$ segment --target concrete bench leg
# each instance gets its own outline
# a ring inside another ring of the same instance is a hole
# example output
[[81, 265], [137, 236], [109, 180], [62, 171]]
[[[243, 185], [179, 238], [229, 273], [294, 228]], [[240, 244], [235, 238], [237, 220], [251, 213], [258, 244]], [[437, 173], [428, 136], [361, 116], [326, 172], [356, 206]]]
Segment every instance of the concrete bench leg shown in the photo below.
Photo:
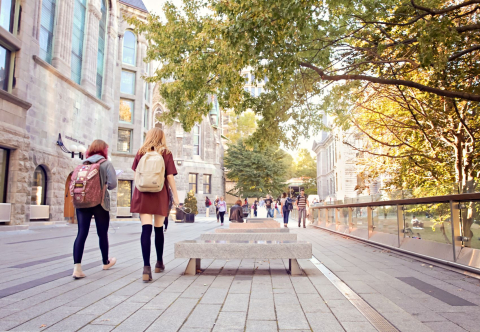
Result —
[[302, 271], [298, 263], [297, 259], [289, 259], [289, 268], [291, 275], [302, 275]]
[[201, 260], [197, 258], [191, 258], [189, 261], [185, 271], [185, 275], [196, 275], [196, 271], [201, 269], [200, 268], [201, 264]]

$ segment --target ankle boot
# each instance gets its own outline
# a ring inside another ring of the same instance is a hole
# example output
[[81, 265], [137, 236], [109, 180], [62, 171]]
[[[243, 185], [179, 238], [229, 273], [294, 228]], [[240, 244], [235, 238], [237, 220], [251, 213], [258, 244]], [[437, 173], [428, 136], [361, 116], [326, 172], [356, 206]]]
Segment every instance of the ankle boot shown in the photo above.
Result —
[[165, 266], [162, 261], [157, 261], [155, 267], [155, 273], [159, 273], [164, 271], [165, 270]]
[[149, 266], [144, 266], [143, 271], [143, 275], [142, 277], [144, 282], [147, 282], [152, 281], [151, 267]]

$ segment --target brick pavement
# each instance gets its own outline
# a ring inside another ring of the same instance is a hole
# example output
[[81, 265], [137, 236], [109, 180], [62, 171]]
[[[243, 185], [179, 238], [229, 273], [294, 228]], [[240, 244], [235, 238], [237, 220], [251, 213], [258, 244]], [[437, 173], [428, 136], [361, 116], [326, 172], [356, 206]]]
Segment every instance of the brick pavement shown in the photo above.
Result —
[[[27, 331], [294, 331], [375, 331], [373, 326], [309, 260], [300, 260], [305, 276], [291, 276], [286, 273], [287, 260], [202, 260], [203, 273], [195, 276], [182, 275], [188, 261], [173, 258], [173, 244], [178, 241], [197, 238], [202, 232], [211, 232], [220, 225], [212, 218], [200, 218], [193, 224], [171, 224], [165, 236], [165, 252], [166, 272], [154, 275], [153, 283], [141, 282], [142, 262], [139, 239], [141, 229], [139, 223], [119, 222], [113, 224], [110, 234], [111, 256], [117, 256], [118, 264], [110, 270], [103, 272], [94, 226], [88, 238], [83, 262], [87, 279], [73, 280], [70, 276], [72, 265], [71, 251], [76, 231], [75, 225], [36, 228], [28, 231], [0, 232], [0, 330]], [[360, 242], [313, 228], [299, 229], [292, 223], [291, 231], [298, 234], [299, 240], [312, 241], [314, 256], [401, 331], [478, 331], [480, 324], [480, 283], [478, 279], [419, 261], [413, 258], [373, 247]], [[430, 284], [470, 302], [472, 306], [452, 306], [401, 281], [398, 277], [413, 277]], [[156, 258], [152, 249], [152, 261]]]

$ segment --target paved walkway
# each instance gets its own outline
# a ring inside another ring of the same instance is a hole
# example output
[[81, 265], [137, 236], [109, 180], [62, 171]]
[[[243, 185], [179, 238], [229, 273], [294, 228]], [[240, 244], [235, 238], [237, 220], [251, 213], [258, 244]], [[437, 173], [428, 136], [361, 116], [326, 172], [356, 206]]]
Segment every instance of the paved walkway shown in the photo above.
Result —
[[[291, 276], [287, 274], [284, 260], [202, 260], [203, 274], [195, 276], [182, 276], [187, 263], [186, 259], [173, 259], [173, 244], [180, 240], [197, 238], [201, 233], [210, 232], [221, 226], [212, 218], [202, 217], [193, 224], [171, 224], [166, 234], [165, 252], [166, 272], [154, 275], [153, 283], [141, 282], [142, 262], [139, 239], [141, 230], [138, 222], [117, 222], [112, 225], [110, 234], [111, 254], [119, 259], [117, 265], [109, 271], [102, 271], [94, 226], [87, 241], [83, 264], [87, 278], [75, 281], [70, 277], [72, 266], [71, 251], [76, 232], [76, 225], [35, 228], [27, 231], [0, 232], [0, 330], [29, 331], [291, 331], [376, 331], [367, 319], [310, 260], [300, 260], [305, 276]], [[313, 228], [299, 229], [292, 223], [291, 231], [298, 234], [300, 240], [312, 241], [314, 256], [400, 331], [480, 331], [480, 283], [478, 279], [419, 261], [413, 258], [373, 247], [360, 242]], [[152, 249], [152, 261], [156, 258]]]

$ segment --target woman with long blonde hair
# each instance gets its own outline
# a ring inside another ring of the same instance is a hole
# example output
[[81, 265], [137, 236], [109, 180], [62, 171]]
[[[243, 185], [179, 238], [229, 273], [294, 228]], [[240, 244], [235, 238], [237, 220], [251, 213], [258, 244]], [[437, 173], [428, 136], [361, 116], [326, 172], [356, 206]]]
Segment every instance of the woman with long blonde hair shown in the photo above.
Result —
[[174, 177], [177, 173], [172, 154], [167, 148], [165, 135], [162, 129], [155, 127], [148, 131], [144, 143], [137, 153], [132, 166], [132, 170], [135, 171], [140, 160], [146, 153], [155, 151], [163, 157], [165, 166], [165, 182], [162, 190], [158, 192], [142, 192], [135, 187], [130, 208], [132, 213], [139, 213], [142, 226], [141, 242], [142, 252], [144, 262], [143, 277], [143, 281], [152, 281], [150, 262], [151, 236], [153, 227], [155, 234], [155, 243], [157, 258], [155, 269], [156, 274], [165, 270], [165, 266], [163, 260], [164, 234], [163, 229], [164, 222], [169, 213], [169, 188], [170, 186], [173, 198], [173, 204], [178, 206], [178, 196]]

